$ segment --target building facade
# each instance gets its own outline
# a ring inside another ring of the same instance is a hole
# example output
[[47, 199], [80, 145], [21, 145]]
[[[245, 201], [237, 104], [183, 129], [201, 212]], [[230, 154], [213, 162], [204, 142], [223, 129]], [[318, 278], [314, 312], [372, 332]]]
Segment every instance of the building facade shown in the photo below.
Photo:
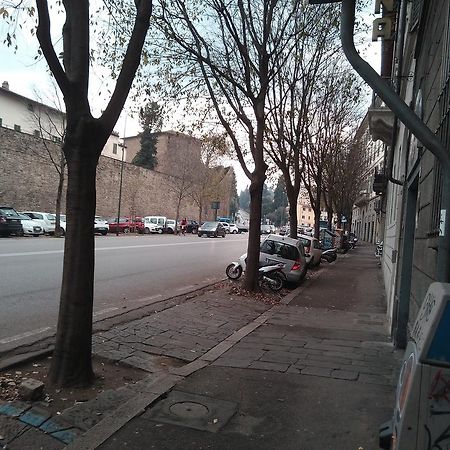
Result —
[[373, 188], [376, 177], [384, 174], [384, 147], [382, 141], [374, 141], [370, 135], [368, 118], [367, 114], [362, 121], [356, 134], [356, 140], [360, 146], [360, 150], [365, 156], [365, 166], [362, 187], [355, 201], [352, 212], [352, 223], [351, 230], [357, 234], [358, 238], [366, 242], [373, 243], [383, 240], [383, 226], [384, 224], [381, 191], [375, 192]]
[[[382, 203], [385, 218], [383, 255], [381, 262], [388, 302], [387, 313], [391, 326], [394, 341], [400, 348], [405, 346], [411, 329], [429, 286], [434, 281], [449, 282], [447, 258], [450, 237], [446, 233], [445, 227], [450, 215], [443, 197], [443, 180], [450, 178], [450, 172], [441, 170], [441, 161], [417, 139], [384, 104], [369, 110], [369, 122], [372, 134], [383, 140], [388, 147], [386, 154], [386, 175], [389, 181]], [[436, 0], [432, 2], [421, 0], [408, 1], [402, 0], [395, 2], [382, 2], [384, 12], [396, 15], [393, 21], [396, 26], [393, 50], [391, 57], [392, 67], [390, 82], [396, 92], [438, 139], [447, 150], [450, 146], [450, 0]]]
[[[25, 97], [10, 90], [9, 83], [5, 80], [0, 89], [0, 126], [14, 131], [31, 135], [59, 144], [63, 141], [65, 126], [66, 126], [65, 113], [55, 108]], [[109, 137], [102, 151], [102, 155], [120, 160], [122, 157], [118, 132], [113, 132]]]

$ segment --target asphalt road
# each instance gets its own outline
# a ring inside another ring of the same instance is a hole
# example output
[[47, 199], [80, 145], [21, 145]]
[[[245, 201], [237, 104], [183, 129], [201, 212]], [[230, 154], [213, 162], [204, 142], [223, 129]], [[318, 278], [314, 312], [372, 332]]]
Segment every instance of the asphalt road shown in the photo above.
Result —
[[[200, 238], [195, 235], [178, 236], [168, 235], [95, 236], [96, 250], [94, 317], [99, 317], [113, 313], [124, 306], [144, 305], [166, 297], [183, 293], [224, 278], [226, 265], [246, 251], [247, 235], [227, 235], [225, 239]], [[36, 337], [56, 327], [62, 274], [63, 240], [47, 237], [33, 238], [0, 238], [0, 349], [5, 345], [18, 344], [31, 337]]]

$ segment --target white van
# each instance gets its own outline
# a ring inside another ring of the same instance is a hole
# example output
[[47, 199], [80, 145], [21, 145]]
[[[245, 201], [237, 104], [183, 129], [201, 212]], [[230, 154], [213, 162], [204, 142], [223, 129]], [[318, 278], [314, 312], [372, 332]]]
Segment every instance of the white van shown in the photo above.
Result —
[[143, 218], [144, 224], [144, 233], [146, 234], [155, 233], [162, 234], [165, 228], [166, 227], [167, 217], [161, 216], [146, 216]]

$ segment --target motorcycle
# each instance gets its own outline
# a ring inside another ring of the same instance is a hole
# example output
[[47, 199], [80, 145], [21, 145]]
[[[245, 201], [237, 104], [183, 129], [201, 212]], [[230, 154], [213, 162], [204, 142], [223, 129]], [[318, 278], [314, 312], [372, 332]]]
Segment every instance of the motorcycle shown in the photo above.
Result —
[[329, 263], [334, 262], [337, 258], [337, 249], [335, 248], [331, 248], [326, 250], [325, 250], [322, 252], [321, 259]]
[[[284, 263], [278, 263], [259, 267], [258, 272], [258, 285], [261, 287], [266, 287], [275, 292], [280, 291], [283, 287], [286, 280], [286, 277], [282, 270], [284, 267]], [[226, 267], [226, 274], [229, 279], [236, 280], [240, 278], [246, 266], [246, 261], [247, 255], [245, 254], [240, 257], [238, 262], [233, 262]]]

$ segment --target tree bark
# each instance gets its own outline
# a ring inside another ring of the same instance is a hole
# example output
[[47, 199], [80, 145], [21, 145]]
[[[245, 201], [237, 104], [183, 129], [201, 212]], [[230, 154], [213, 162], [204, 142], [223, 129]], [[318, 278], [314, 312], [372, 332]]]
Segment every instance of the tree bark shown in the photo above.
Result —
[[250, 195], [250, 213], [249, 234], [247, 252], [247, 256], [246, 269], [244, 283], [244, 288], [250, 291], [254, 291], [258, 289], [259, 252], [260, 245], [262, 198], [263, 188], [265, 180], [265, 174], [261, 175], [254, 172], [249, 189]]
[[71, 157], [67, 159], [68, 175], [67, 198], [67, 226], [65, 244], [62, 288], [55, 348], [50, 373], [50, 380], [54, 383], [61, 386], [80, 386], [89, 385], [93, 380], [94, 376], [92, 368], [91, 351], [94, 269], [94, 238], [93, 227], [96, 204], [96, 168], [98, 160], [98, 154], [97, 149], [79, 148], [80, 142], [75, 142], [66, 145], [65, 151], [70, 153]]

